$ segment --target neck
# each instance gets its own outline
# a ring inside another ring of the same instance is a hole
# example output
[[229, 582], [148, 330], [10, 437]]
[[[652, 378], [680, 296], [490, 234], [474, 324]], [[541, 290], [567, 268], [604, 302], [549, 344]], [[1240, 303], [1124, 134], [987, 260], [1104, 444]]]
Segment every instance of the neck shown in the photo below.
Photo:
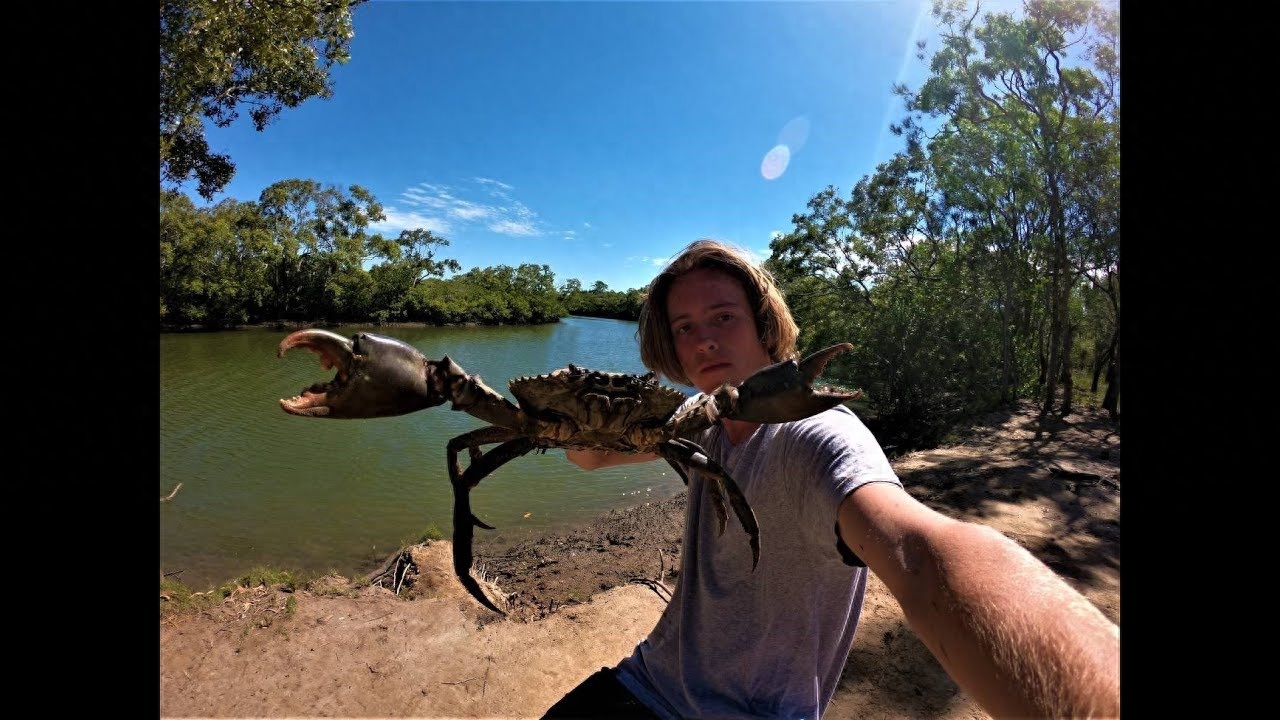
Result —
[[731, 444], [736, 445], [750, 437], [759, 426], [759, 423], [726, 419], [721, 421], [727, 437]]

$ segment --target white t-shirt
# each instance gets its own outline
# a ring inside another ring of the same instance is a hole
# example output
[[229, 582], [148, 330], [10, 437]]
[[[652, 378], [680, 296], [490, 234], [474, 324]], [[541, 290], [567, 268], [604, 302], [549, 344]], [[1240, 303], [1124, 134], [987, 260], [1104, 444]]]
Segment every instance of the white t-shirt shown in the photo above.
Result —
[[901, 483], [873, 435], [851, 411], [841, 405], [812, 417], [788, 423], [764, 424], [739, 446], [732, 446], [718, 425], [702, 433], [701, 444], [738, 484], [754, 512], [760, 529], [760, 561], [754, 572], [748, 537], [730, 508], [723, 536], [717, 536], [718, 520], [701, 473], [689, 472], [688, 506], [680, 570], [674, 595], [651, 634], [618, 667], [617, 679], [659, 716], [674, 718], [819, 718], [832, 699], [852, 644], [867, 583], [865, 566], [852, 566], [837, 548], [836, 520], [839, 505], [852, 490], [869, 482]]

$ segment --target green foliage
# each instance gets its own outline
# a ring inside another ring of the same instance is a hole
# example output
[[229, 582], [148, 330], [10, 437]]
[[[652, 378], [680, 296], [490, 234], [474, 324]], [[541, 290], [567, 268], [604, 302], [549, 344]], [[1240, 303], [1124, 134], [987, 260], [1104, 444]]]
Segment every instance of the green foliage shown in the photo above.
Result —
[[[205, 591], [194, 591], [187, 585], [179, 581], [162, 577], [160, 583], [161, 602], [160, 607], [161, 618], [175, 614], [217, 606], [234, 593], [239, 588], [251, 588], [262, 587], [282, 589], [288, 592], [294, 592], [305, 583], [294, 574], [288, 571], [259, 566], [252, 569], [242, 576], [222, 583], [215, 588]], [[287, 615], [293, 615], [287, 600], [286, 605]], [[297, 601], [290, 597], [294, 608]]]
[[226, 200], [212, 207], [196, 208], [189, 198], [173, 190], [160, 194], [160, 321], [162, 326], [220, 328], [274, 321], [327, 323], [520, 324], [556, 322], [570, 312], [565, 305], [574, 302], [575, 314], [636, 320], [642, 299], [641, 290], [613, 292], [600, 280], [586, 293], [575, 278], [558, 291], [549, 265], [491, 266], [444, 278], [461, 267], [456, 260], [437, 256], [450, 242], [424, 229], [405, 230], [395, 240], [367, 232], [370, 225], [385, 218], [381, 204], [367, 190], [354, 185], [344, 190], [309, 180], [294, 179], [277, 182], [263, 190], [255, 204]]
[[639, 289], [632, 289], [622, 292], [609, 290], [607, 284], [597, 280], [590, 291], [583, 291], [579, 279], [572, 279], [559, 289], [558, 297], [569, 315], [618, 319], [634, 321], [638, 320], [640, 307], [643, 300], [643, 291]]
[[345, 190], [332, 186], [325, 187], [313, 180], [290, 179], [272, 184], [261, 193], [258, 205], [262, 222], [277, 244], [276, 264], [270, 276], [275, 307], [270, 310], [275, 319], [300, 319], [338, 322], [363, 320], [371, 313], [377, 286], [363, 267], [365, 259], [384, 247], [381, 236], [368, 234], [369, 224], [386, 219], [383, 208], [369, 191], [355, 184]]
[[[1047, 413], [1054, 402], [1060, 375], [1069, 378], [1074, 333], [1069, 299], [1082, 277], [1119, 269], [1119, 97], [1118, 18], [1113, 8], [1095, 2], [1026, 2], [1022, 18], [1009, 13], [975, 11], [961, 0], [938, 0], [932, 13], [943, 27], [941, 48], [931, 57], [931, 75], [916, 94], [900, 88], [910, 115], [896, 131], [907, 133], [909, 147], [918, 152], [926, 141], [947, 202], [972, 229], [985, 228], [987, 240], [1003, 250], [1006, 290], [1017, 291], [1021, 263], [1029, 263], [1043, 290], [1044, 324], [1038, 337], [1043, 366], [1042, 409]], [[919, 120], [924, 115], [942, 119], [942, 127], [927, 137]], [[1069, 411], [1071, 393], [1063, 393], [1062, 413]]]
[[430, 313], [427, 304], [413, 301], [415, 289], [428, 278], [443, 276], [446, 271], [458, 271], [461, 267], [455, 259], [435, 260], [436, 249], [449, 246], [449, 240], [433, 235], [428, 229], [403, 230], [395, 241], [383, 241], [380, 237], [370, 244], [376, 256], [384, 258], [388, 261], [373, 267], [369, 271], [373, 282], [373, 295], [369, 304], [378, 323], [399, 322], [428, 317]]
[[[801, 346], [811, 349], [846, 340], [857, 346], [828, 369], [828, 375], [867, 392], [867, 415], [882, 442], [905, 449], [929, 446], [948, 436], [948, 426], [963, 416], [1041, 392], [1047, 411], [1057, 382], [1086, 369], [1119, 378], [1119, 148], [1118, 71], [1114, 14], [1093, 3], [1027, 3], [1025, 19], [999, 13], [976, 14], [965, 2], [935, 2], [934, 15], [946, 28], [941, 49], [931, 59], [932, 74], [916, 94], [899, 87], [911, 114], [893, 131], [907, 135], [907, 148], [860, 182], [845, 200], [831, 186], [813, 196], [805, 213], [794, 216], [792, 232], [774, 238], [767, 266], [779, 279], [801, 327]], [[939, 128], [928, 133], [920, 119], [925, 114], [942, 119]], [[1118, 381], [1107, 388], [1118, 408]], [[1066, 412], [1076, 391], [1062, 394]], [[1071, 53], [1079, 53], [1084, 63], [1067, 62]]]
[[874, 290], [881, 310], [870, 321], [870, 331], [857, 339], [867, 347], [869, 376], [863, 382], [875, 408], [879, 424], [878, 435], [882, 442], [905, 449], [936, 446], [954, 423], [974, 412], [990, 408], [998, 397], [998, 338], [993, 326], [994, 317], [983, 308], [980, 296], [968, 293], [958, 277], [944, 277], [932, 284], [885, 283]]
[[176, 192], [162, 192], [160, 211], [160, 301], [162, 325], [223, 327], [274, 320], [359, 323], [418, 322], [429, 324], [480, 323], [541, 323], [558, 321], [565, 313], [554, 286], [554, 275], [547, 265], [500, 266], [475, 270], [444, 281], [441, 276], [460, 267], [455, 259], [435, 257], [450, 242], [423, 229], [404, 231], [393, 241], [367, 231], [370, 224], [384, 219], [382, 207], [370, 193], [356, 185], [344, 190], [309, 180], [286, 180], [265, 188], [256, 204], [225, 201], [211, 208], [197, 209], [186, 196]]
[[193, 592], [191, 588], [179, 581], [162, 578], [160, 582], [160, 612], [161, 618], [178, 613], [205, 608], [221, 602], [226, 595], [213, 592]]
[[412, 289], [406, 301], [406, 317], [412, 321], [430, 324], [532, 324], [558, 321], [565, 313], [554, 288], [554, 275], [547, 265], [523, 264], [517, 268], [504, 265], [475, 269], [446, 280], [428, 279]]
[[261, 132], [285, 107], [293, 108], [312, 97], [330, 98], [334, 92], [329, 72], [333, 64], [348, 61], [353, 9], [367, 0], [294, 0], [290, 2], [234, 2], [226, 0], [160, 0], [159, 101], [160, 172], [162, 185], [176, 186], [191, 178], [197, 181], [199, 194], [208, 201], [228, 183], [236, 170], [230, 156], [212, 151], [205, 137], [205, 121], [227, 128], [239, 117], [241, 107], [246, 105], [254, 128]]
[[[780, 281], [801, 328], [801, 347], [812, 350], [839, 341], [853, 341], [856, 350], [835, 360], [826, 375], [867, 392], [866, 415], [882, 442], [904, 450], [938, 443], [959, 418], [1040, 392], [1050, 398], [1060, 375], [1068, 380], [1084, 370], [1119, 377], [1119, 115], [1114, 92], [1118, 71], [1112, 15], [1089, 3], [1028, 3], [1026, 19], [988, 13], [978, 19], [965, 3], [937, 2], [934, 14], [949, 30], [931, 64], [933, 74], [917, 94], [900, 87], [911, 115], [895, 131], [907, 134], [907, 148], [860, 182], [845, 200], [831, 186], [813, 196], [806, 211], [793, 217], [793, 231], [774, 238], [767, 266]], [[926, 113], [943, 119], [937, 132], [926, 133], [918, 118]], [[1072, 67], [1064, 58], [1083, 48], [1087, 67]]]
[[427, 526], [419, 536], [417, 542], [420, 543], [425, 543], [444, 539], [444, 536], [439, 527], [433, 524]]
[[266, 279], [267, 261], [263, 236], [256, 230], [254, 210], [229, 199], [209, 210], [196, 210], [188, 198], [179, 193], [161, 193], [159, 277], [161, 299], [161, 321], [173, 324], [200, 324], [214, 328], [242, 324], [258, 316], [268, 291]]
[[292, 572], [258, 565], [237, 579], [234, 582], [243, 587], [273, 587], [280, 586], [289, 591], [295, 591], [300, 583]]

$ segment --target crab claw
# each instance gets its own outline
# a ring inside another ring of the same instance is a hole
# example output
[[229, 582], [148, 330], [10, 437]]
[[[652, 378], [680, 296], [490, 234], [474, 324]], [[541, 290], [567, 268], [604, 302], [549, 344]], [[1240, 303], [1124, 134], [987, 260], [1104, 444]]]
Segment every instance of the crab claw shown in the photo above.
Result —
[[853, 348], [851, 343], [841, 343], [813, 353], [799, 362], [792, 360], [780, 362], [761, 369], [736, 387], [724, 385], [715, 394], [722, 418], [763, 423], [780, 423], [806, 418], [861, 396], [861, 391], [847, 392], [835, 392], [828, 389], [814, 390], [812, 383], [824, 370], [827, 364], [835, 355]]
[[281, 409], [294, 415], [340, 419], [359, 419], [401, 415], [443, 403], [447, 399], [429, 383], [427, 360], [416, 348], [394, 338], [361, 332], [348, 339], [330, 331], [319, 329], [308, 329], [293, 332], [281, 341], [278, 351], [279, 358], [292, 348], [304, 348], [318, 355], [323, 369], [336, 368], [336, 376], [327, 383], [317, 383], [303, 389], [297, 396], [280, 400]]

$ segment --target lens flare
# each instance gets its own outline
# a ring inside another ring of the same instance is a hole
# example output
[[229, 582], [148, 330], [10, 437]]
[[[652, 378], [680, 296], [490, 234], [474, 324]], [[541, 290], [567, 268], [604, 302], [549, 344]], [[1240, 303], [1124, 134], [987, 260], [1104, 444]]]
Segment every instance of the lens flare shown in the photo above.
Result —
[[760, 169], [761, 175], [767, 180], [774, 180], [778, 178], [785, 172], [790, 160], [790, 149], [785, 145], [777, 145], [766, 153], [762, 161]]
[[778, 144], [786, 146], [794, 153], [798, 153], [806, 143], [810, 127], [809, 119], [805, 116], [799, 116], [789, 121], [779, 133]]

